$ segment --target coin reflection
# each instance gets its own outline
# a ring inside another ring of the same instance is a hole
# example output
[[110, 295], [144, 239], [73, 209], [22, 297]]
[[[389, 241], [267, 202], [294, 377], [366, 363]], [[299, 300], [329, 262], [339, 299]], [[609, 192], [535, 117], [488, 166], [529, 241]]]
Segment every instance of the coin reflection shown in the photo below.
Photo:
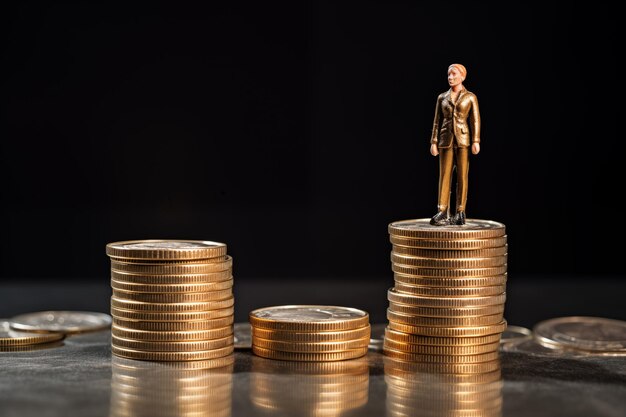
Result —
[[384, 361], [385, 379], [387, 387], [387, 415], [393, 417], [418, 416], [465, 416], [502, 417], [502, 393], [503, 383], [498, 362], [497, 370], [484, 373], [440, 373], [433, 370], [424, 370], [423, 364], [405, 362], [385, 356]]
[[254, 356], [252, 362], [250, 397], [252, 403], [260, 410], [270, 414], [324, 417], [338, 416], [348, 411], [364, 406], [368, 401], [369, 377], [369, 365], [365, 358], [345, 361], [331, 362], [296, 362], [272, 360]]
[[174, 416], [189, 417], [193, 416], [212, 417], [230, 417], [232, 413], [232, 394], [234, 355], [214, 360], [179, 362], [153, 362], [139, 361], [112, 356], [112, 387], [110, 417], [145, 417]]

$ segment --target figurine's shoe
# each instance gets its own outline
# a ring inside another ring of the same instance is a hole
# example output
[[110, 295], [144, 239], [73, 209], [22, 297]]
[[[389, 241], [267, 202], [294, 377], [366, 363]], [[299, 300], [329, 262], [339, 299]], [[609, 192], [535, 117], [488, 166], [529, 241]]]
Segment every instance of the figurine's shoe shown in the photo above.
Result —
[[432, 225], [440, 226], [445, 225], [449, 225], [450, 223], [450, 219], [449, 219], [447, 211], [440, 211], [437, 213], [431, 218], [430, 223]]
[[451, 224], [458, 225], [464, 225], [466, 222], [466, 218], [464, 210], [456, 213], [451, 222]]

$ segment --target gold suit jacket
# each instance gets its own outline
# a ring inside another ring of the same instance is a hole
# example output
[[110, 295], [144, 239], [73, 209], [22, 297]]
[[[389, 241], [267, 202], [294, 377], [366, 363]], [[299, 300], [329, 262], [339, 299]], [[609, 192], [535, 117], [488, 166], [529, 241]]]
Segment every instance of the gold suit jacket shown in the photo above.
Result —
[[[437, 101], [431, 139], [431, 144], [437, 144], [439, 148], [447, 148], [451, 147], [455, 138], [458, 147], [467, 148], [472, 143], [480, 143], [480, 117], [478, 103], [476, 96], [464, 88], [459, 94], [455, 104], [451, 98], [451, 89], [439, 95]], [[469, 126], [467, 120], [469, 116], [470, 121]], [[470, 142], [470, 129], [471, 131], [471, 143]]]

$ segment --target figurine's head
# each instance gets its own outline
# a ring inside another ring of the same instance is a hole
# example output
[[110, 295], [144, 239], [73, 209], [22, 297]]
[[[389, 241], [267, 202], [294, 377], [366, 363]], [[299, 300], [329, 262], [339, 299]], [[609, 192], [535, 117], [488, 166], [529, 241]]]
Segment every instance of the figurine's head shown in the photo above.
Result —
[[466, 68], [460, 64], [456, 63], [452, 64], [448, 67], [448, 82], [451, 87], [461, 84], [465, 80], [467, 72]]

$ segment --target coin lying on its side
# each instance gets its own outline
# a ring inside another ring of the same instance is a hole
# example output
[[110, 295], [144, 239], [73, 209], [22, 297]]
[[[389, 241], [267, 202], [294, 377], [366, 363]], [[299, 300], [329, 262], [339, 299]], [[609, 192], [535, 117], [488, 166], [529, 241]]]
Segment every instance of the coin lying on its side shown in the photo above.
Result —
[[0, 350], [8, 348], [20, 347], [57, 341], [64, 338], [64, 334], [60, 333], [47, 333], [43, 334], [12, 330], [10, 327], [10, 322], [5, 320], [0, 320]]
[[507, 326], [501, 336], [500, 343], [507, 343], [520, 342], [524, 340], [532, 339], [533, 335], [531, 330], [527, 328], [520, 326], [511, 325], [507, 324]]
[[547, 346], [556, 345], [560, 347], [596, 352], [622, 352], [626, 354], [626, 321], [595, 317], [574, 316], [549, 319], [535, 325], [533, 329], [535, 339], [540, 343]]
[[97, 312], [77, 311], [43, 311], [39, 312], [27, 313], [13, 317], [9, 320], [11, 329], [33, 332], [57, 332], [65, 334], [69, 334], [86, 332], [109, 328], [112, 322], [111, 316], [107, 314]]

